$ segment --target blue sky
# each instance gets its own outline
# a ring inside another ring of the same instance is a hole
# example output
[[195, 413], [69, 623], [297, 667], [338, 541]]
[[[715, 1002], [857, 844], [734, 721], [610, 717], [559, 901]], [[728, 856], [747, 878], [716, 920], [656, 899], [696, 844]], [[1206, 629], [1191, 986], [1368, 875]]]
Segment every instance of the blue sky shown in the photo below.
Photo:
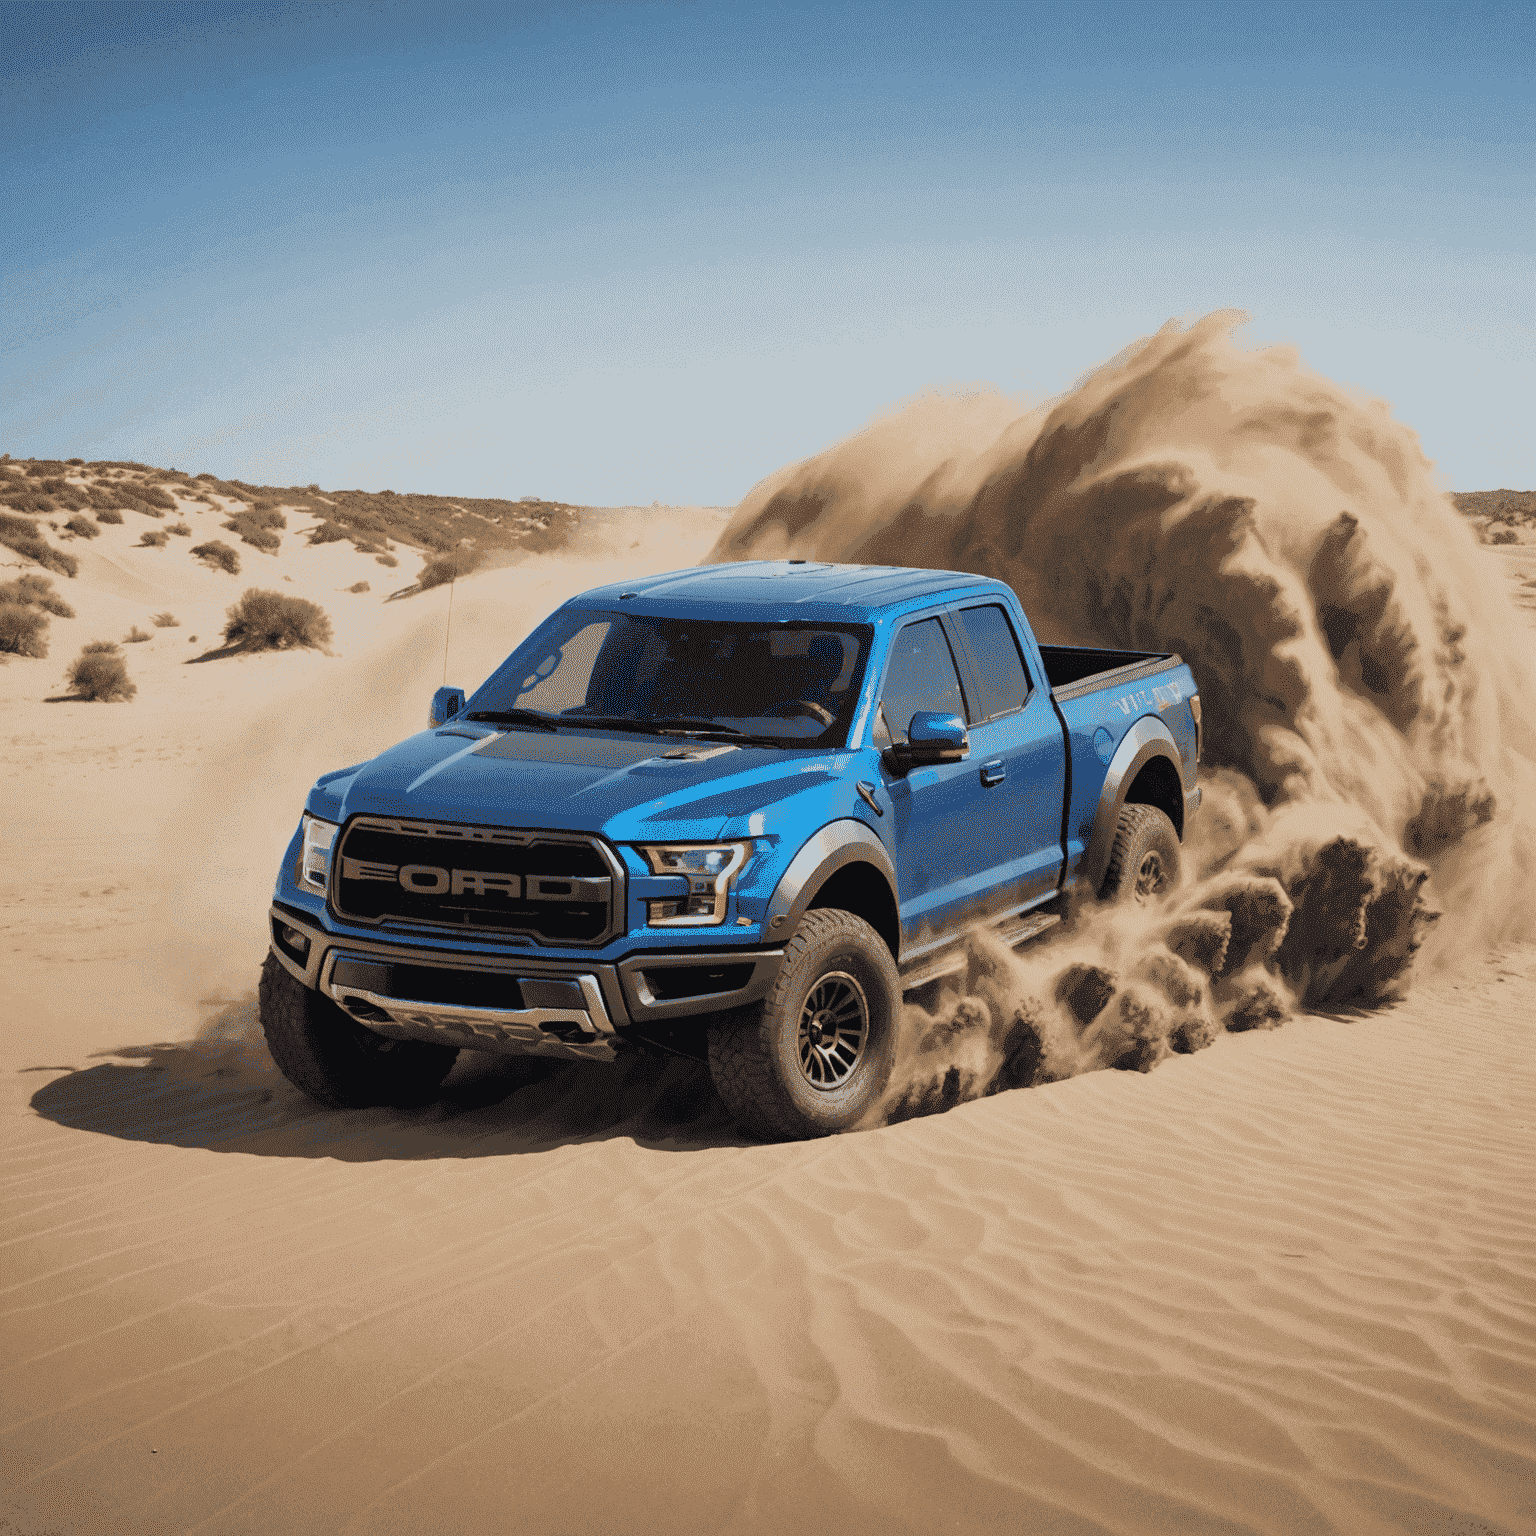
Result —
[[1536, 10], [1519, 4], [1208, 6], [397, 4], [143, 5], [139, 3], [0, 5], [6, 244], [2, 447], [16, 455], [130, 459], [264, 482], [613, 502], [735, 502], [759, 479], [921, 391], [978, 386], [1048, 397], [1162, 322], [1233, 305], [1251, 313], [1250, 342], [1292, 341], [1319, 371], [1389, 400], [1455, 489], [1536, 486], [1536, 128]]

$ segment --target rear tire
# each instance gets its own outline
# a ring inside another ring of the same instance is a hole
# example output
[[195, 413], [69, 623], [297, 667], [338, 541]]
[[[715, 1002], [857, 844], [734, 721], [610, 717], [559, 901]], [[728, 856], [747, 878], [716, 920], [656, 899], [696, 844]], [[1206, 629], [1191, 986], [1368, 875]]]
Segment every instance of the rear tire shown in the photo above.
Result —
[[773, 989], [766, 1000], [712, 1020], [708, 1034], [710, 1072], [720, 1096], [741, 1128], [768, 1140], [797, 1140], [833, 1134], [852, 1128], [881, 1100], [894, 1064], [901, 995], [897, 966], [885, 943], [866, 921], [846, 911], [828, 908], [808, 911], [787, 950]]
[[271, 1056], [287, 1079], [311, 1097], [330, 1108], [359, 1108], [373, 1106], [418, 1107], [432, 1101], [458, 1054], [458, 1048], [417, 1041], [387, 1039], [368, 1030], [345, 1013], [333, 1000], [304, 986], [269, 952], [263, 967], [259, 989], [259, 1017]]
[[1150, 805], [1135, 803], [1124, 805], [1119, 813], [1106, 876], [1100, 893], [1105, 900], [1133, 899], [1141, 904], [1166, 896], [1178, 884], [1181, 868], [1181, 851], [1178, 836], [1170, 819], [1163, 811]]

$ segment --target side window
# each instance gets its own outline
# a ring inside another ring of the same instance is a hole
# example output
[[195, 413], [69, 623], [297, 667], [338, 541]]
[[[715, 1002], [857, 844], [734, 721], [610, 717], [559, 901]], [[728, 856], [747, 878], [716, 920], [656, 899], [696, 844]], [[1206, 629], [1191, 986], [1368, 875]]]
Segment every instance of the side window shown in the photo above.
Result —
[[905, 742], [912, 714], [924, 710], [966, 716], [964, 700], [949, 643], [937, 617], [904, 626], [895, 639], [883, 689], [881, 709], [891, 740]]
[[976, 719], [985, 720], [1021, 708], [1030, 694], [1030, 683], [1013, 629], [1006, 612], [999, 604], [963, 609], [957, 617], [980, 674], [977, 682], [981, 693]]

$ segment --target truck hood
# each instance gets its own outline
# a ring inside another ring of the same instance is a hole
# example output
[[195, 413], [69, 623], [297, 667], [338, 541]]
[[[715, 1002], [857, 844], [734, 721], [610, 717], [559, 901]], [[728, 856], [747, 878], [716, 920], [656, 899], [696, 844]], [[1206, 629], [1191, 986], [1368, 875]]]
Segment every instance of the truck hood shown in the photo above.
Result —
[[813, 748], [773, 749], [680, 738], [606, 733], [511, 731], [503, 733], [451, 727], [413, 735], [369, 762], [319, 781], [308, 800], [311, 813], [339, 822], [360, 813], [467, 823], [597, 832], [616, 840], [710, 840], [762, 830], [745, 826], [743, 819], [784, 800], [841, 779], [853, 754]]

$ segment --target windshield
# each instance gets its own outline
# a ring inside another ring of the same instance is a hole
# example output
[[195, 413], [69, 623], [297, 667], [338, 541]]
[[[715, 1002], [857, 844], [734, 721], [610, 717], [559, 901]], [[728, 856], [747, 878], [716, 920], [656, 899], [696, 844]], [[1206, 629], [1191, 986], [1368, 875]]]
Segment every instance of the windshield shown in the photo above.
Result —
[[467, 713], [484, 717], [532, 710], [561, 724], [602, 726], [598, 717], [660, 730], [737, 733], [786, 744], [842, 745], [857, 701], [870, 630], [861, 626], [721, 622], [587, 610], [560, 610], [523, 643], [469, 701]]

